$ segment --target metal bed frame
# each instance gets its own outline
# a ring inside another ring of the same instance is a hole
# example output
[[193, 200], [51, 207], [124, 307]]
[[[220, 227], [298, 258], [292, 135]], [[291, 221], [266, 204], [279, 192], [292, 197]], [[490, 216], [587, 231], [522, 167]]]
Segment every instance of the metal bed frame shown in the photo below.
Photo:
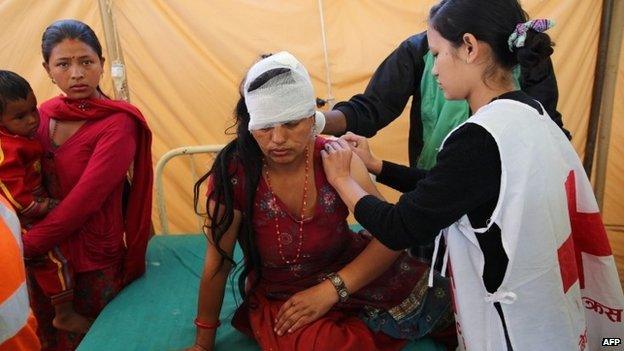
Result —
[[[165, 196], [163, 185], [163, 172], [166, 165], [173, 158], [180, 156], [187, 156], [191, 158], [191, 173], [195, 182], [198, 178], [193, 157], [196, 154], [217, 154], [225, 145], [203, 145], [201, 146], [189, 146], [173, 149], [164, 154], [157, 163], [155, 177], [156, 199], [159, 219], [161, 224], [161, 232], [158, 234], [167, 235], [169, 234], [169, 225], [167, 215]], [[200, 231], [203, 224], [202, 220], [198, 216]]]

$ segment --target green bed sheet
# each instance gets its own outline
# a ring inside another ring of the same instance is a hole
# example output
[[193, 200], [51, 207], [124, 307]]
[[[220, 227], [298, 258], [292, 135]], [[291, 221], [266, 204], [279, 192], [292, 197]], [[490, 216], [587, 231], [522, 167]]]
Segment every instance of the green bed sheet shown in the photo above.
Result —
[[[147, 270], [146, 274], [122, 291], [101, 313], [79, 347], [78, 351], [119, 351], [158, 351], [179, 350], [193, 344], [195, 331], [193, 320], [196, 314], [196, 302], [206, 243], [203, 235], [176, 235], [174, 236], [156, 236], [150, 241], [147, 254]], [[216, 350], [260, 350], [256, 343], [231, 327], [230, 321], [239, 299], [235, 298], [232, 282], [229, 278], [221, 314], [222, 327], [218, 328]], [[426, 339], [411, 343], [403, 350], [420, 350], [424, 351], [445, 350], [430, 339]], [[238, 248], [235, 254], [239, 259], [241, 254]]]

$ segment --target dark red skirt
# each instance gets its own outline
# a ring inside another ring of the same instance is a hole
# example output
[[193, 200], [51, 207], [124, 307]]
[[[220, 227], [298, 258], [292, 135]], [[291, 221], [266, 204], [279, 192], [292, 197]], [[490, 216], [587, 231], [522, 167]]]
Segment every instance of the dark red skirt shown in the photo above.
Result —
[[253, 303], [251, 308], [247, 302], [237, 311], [232, 323], [240, 331], [255, 339], [262, 350], [296, 350], [300, 351], [327, 350], [344, 351], [348, 350], [369, 351], [397, 351], [403, 348], [407, 341], [392, 338], [381, 332], [376, 333], [370, 330], [362, 320], [355, 315], [332, 310], [317, 320], [293, 332], [278, 337], [273, 330], [275, 319], [281, 306], [286, 301], [269, 300], [262, 294], [252, 292], [249, 298]]

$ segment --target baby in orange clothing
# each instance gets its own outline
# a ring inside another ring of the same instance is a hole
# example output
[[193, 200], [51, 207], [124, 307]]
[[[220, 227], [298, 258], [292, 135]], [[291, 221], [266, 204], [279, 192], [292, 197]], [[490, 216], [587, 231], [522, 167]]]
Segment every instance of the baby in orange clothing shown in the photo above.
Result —
[[[42, 218], [55, 207], [58, 201], [49, 197], [43, 185], [41, 169], [41, 158], [44, 150], [36, 136], [39, 125], [39, 117], [36, 98], [28, 82], [20, 76], [12, 72], [0, 70], [0, 190], [13, 206], [18, 214], [23, 230], [27, 230], [32, 224]], [[73, 307], [73, 273], [65, 255], [59, 247], [56, 247], [35, 263], [31, 264], [31, 271], [37, 283], [51, 300], [55, 308], [54, 326], [58, 329], [85, 334], [92, 322], [76, 312]]]

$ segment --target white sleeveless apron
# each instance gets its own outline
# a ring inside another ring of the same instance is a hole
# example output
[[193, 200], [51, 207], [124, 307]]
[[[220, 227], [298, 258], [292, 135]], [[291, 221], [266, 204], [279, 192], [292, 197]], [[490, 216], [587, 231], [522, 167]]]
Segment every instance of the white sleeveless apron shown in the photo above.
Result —
[[[483, 107], [464, 123], [477, 123], [492, 135], [499, 149], [501, 161], [501, 184], [498, 202], [486, 228], [473, 229], [466, 215], [444, 230], [448, 247], [460, 348], [479, 351], [486, 350], [498, 351], [507, 349], [502, 323], [493, 303], [500, 301], [512, 347], [515, 351], [558, 350], [601, 350], [602, 338], [624, 338], [624, 325], [622, 321], [624, 297], [611, 251], [591, 187], [576, 153], [561, 131], [546, 113], [542, 115], [528, 105], [511, 100], [497, 100]], [[483, 281], [484, 258], [476, 237], [487, 230], [494, 222], [500, 227], [503, 247], [509, 260], [503, 281], [497, 292], [490, 294], [486, 291]]]

